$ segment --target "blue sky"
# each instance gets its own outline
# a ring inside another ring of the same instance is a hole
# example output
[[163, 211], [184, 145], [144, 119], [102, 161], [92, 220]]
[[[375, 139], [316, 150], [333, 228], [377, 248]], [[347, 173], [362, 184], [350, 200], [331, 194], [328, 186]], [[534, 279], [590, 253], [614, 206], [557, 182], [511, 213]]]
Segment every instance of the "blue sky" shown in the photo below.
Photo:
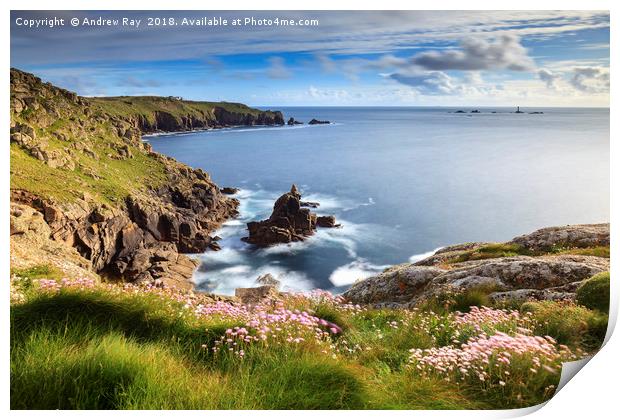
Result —
[[[183, 11], [169, 12], [95, 11], [23, 12], [11, 13], [11, 66], [32, 72], [53, 83], [87, 96], [116, 95], [173, 95], [196, 100], [222, 100], [243, 102], [255, 106], [333, 105], [352, 106], [454, 105], [471, 106], [609, 106], [609, 13], [599, 11], [500, 11], [334, 12], [227, 12]], [[317, 19], [317, 26], [231, 26], [232, 19], [244, 19], [250, 16], [257, 18]], [[140, 27], [113, 26], [109, 27], [83, 26], [82, 20], [100, 17], [141, 19]], [[181, 24], [183, 18], [211, 18], [220, 16], [230, 21], [228, 26], [186, 26]], [[65, 26], [25, 27], [24, 19], [36, 20], [54, 17], [65, 19]], [[146, 27], [148, 17], [174, 17], [177, 26]], [[75, 28], [68, 24], [71, 18], [78, 18], [81, 24]]]

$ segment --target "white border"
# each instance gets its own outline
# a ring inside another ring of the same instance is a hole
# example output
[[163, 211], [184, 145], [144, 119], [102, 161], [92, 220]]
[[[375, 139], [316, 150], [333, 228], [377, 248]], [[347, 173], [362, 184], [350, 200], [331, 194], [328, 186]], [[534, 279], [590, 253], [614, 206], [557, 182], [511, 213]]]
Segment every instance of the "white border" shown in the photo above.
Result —
[[[9, 10], [45, 10], [49, 9], [66, 10], [241, 10], [369, 10], [547, 10], [611, 10], [612, 27], [616, 27], [615, 10], [618, 2], [599, 0], [582, 1], [536, 0], [522, 0], [514, 2], [502, 2], [483, 0], [427, 2], [422, 3], [400, 0], [385, 0], [365, 3], [353, 0], [336, 1], [332, 0], [298, 1], [269, 0], [257, 1], [242, 0], [212, 4], [206, 1], [194, 1], [178, 0], [174, 2], [154, 0], [119, 0], [97, 1], [62, 0], [52, 3], [40, 0], [22, 0], [18, 2], [5, 2], [2, 11], [2, 36], [4, 47], [2, 81], [4, 87], [3, 114], [4, 134], [8, 135], [9, 121], [9, 88], [10, 38]], [[616, 386], [620, 371], [620, 344], [617, 337], [612, 335], [605, 347], [543, 408], [533, 413], [530, 418], [537, 419], [559, 418], [564, 419], [605, 419], [617, 416], [612, 414], [618, 410], [619, 402]], [[303, 418], [328, 416], [332, 418], [374, 418], [378, 416], [388, 416], [392, 418], [439, 418], [472, 419], [513, 417], [526, 414], [531, 410], [515, 410], [511, 411], [476, 411], [434, 412], [430, 411], [354, 412], [337, 411], [299, 412], [292, 413], [265, 411], [244, 412], [240, 411], [210, 412], [115, 412], [113, 416], [151, 419], [153, 415], [177, 418], [193, 418], [218, 417], [231, 419], [251, 416], [257, 419], [285, 418], [292, 415]], [[9, 289], [9, 195], [9, 140], [5, 137], [4, 152], [0, 154], [0, 166], [3, 171], [1, 179], [2, 188], [5, 193], [0, 195], [4, 214], [1, 218], [0, 237], [5, 238], [0, 244], [0, 255], [3, 271], [4, 298], [2, 310], [2, 379], [1, 386], [3, 409], [9, 410], [9, 338], [7, 329], [9, 308], [8, 301]], [[610, 94], [611, 118], [610, 136], [611, 142], [611, 215], [617, 214], [620, 209], [618, 205], [618, 163], [619, 150], [617, 133], [618, 115], [613, 104], [615, 95]], [[14, 418], [49, 417], [68, 419], [86, 416], [96, 419], [104, 418], [110, 414], [103, 412], [31, 412], [9, 412]], [[618, 231], [615, 220], [611, 220], [612, 236], [612, 272], [617, 273], [618, 249], [616, 242]], [[611, 317], [615, 321], [618, 305], [618, 289], [612, 279], [612, 291], [613, 297]], [[616, 45], [617, 33], [611, 30], [611, 46]], [[616, 67], [616, 57], [612, 52], [611, 61], [612, 72]]]

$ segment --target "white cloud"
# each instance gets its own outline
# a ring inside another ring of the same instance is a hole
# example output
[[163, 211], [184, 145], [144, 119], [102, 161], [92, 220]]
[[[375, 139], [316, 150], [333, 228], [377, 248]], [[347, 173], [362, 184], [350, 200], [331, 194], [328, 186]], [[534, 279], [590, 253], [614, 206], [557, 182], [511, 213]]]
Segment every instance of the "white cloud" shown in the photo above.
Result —
[[413, 87], [421, 94], [434, 95], [440, 94], [445, 95], [450, 95], [455, 94], [461, 91], [460, 87], [454, 84], [453, 78], [441, 71], [432, 71], [434, 72], [414, 73], [394, 73], [389, 75], [390, 78], [400, 83]]
[[573, 69], [573, 76], [570, 80], [571, 85], [576, 89], [582, 92], [591, 93], [609, 92], [610, 82], [609, 70], [598, 67], [582, 67]]
[[521, 44], [519, 38], [514, 35], [505, 34], [493, 41], [477, 38], [468, 38], [462, 41], [460, 50], [434, 51], [424, 52], [412, 57], [411, 62], [416, 65], [429, 70], [456, 70], [471, 71], [499, 69], [506, 69], [516, 71], [524, 71], [531, 70], [534, 66], [532, 59], [528, 56], [527, 51]]

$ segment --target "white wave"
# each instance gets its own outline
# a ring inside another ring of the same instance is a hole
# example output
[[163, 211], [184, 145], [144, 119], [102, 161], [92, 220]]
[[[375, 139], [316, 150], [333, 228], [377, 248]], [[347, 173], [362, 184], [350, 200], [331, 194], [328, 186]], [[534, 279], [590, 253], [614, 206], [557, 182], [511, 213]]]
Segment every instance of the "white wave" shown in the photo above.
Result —
[[207, 268], [211, 265], [218, 264], [237, 264], [241, 263], [245, 261], [245, 257], [242, 252], [238, 249], [230, 248], [223, 248], [218, 251], [208, 251], [204, 253], [199, 256], [200, 260], [204, 263]]
[[377, 274], [390, 266], [388, 265], [375, 265], [368, 262], [363, 259], [358, 259], [340, 267], [333, 271], [329, 278], [329, 279], [334, 286], [339, 287], [349, 285]]
[[443, 247], [439, 247], [431, 251], [425, 252], [427, 253], [416, 254], [410, 257], [409, 260], [410, 263], [414, 263], [420, 261], [433, 255], [439, 250]]
[[363, 207], [374, 205], [376, 204], [373, 198], [371, 197], [369, 197], [367, 202], [360, 203], [343, 209], [344, 212], [354, 210], [358, 208]]

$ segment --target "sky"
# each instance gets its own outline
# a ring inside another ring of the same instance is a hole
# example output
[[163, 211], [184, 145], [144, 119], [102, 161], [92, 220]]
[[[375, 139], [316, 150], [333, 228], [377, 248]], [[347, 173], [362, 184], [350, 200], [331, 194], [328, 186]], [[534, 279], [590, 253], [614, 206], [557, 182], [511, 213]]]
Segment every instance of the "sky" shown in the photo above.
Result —
[[[149, 95], [180, 96], [186, 99], [240, 102], [255, 106], [533, 106], [609, 107], [609, 11], [407, 11], [386, 12], [284, 11], [143, 11], [12, 11], [11, 16], [11, 66], [34, 73], [45, 80], [85, 96]], [[83, 24], [100, 17], [119, 21], [109, 26]], [[201, 20], [226, 19], [227, 25], [195, 25]], [[148, 18], [174, 24], [148, 26]], [[276, 24], [275, 19], [293, 21], [295, 25]], [[63, 24], [49, 25], [52, 18], [63, 19]], [[271, 25], [260, 24], [263, 19], [271, 19]], [[70, 19], [78, 19], [78, 26], [71, 26]], [[243, 25], [232, 25], [239, 18]]]

